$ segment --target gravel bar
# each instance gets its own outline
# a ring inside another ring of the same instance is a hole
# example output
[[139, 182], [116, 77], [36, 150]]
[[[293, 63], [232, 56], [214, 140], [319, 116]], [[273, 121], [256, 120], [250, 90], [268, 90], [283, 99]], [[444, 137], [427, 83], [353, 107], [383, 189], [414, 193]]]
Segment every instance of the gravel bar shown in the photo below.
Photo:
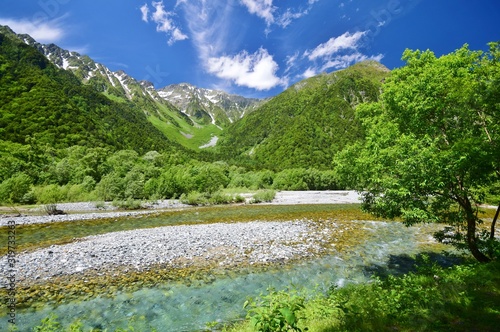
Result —
[[[176, 200], [160, 200], [153, 203], [143, 205], [143, 210], [135, 211], [116, 211], [116, 208], [109, 202], [104, 203], [103, 208], [97, 208], [95, 203], [90, 202], [74, 203], [58, 203], [56, 208], [69, 214], [59, 215], [45, 215], [39, 216], [27, 215], [16, 217], [0, 217], [0, 226], [7, 226], [10, 220], [15, 220], [16, 225], [22, 225], [31, 224], [85, 220], [104, 218], [114, 218], [155, 213], [155, 212], [190, 207], [189, 205], [183, 204]], [[262, 204], [281, 205], [304, 204], [343, 204], [360, 203], [360, 197], [358, 193], [354, 191], [282, 191], [277, 193], [275, 199], [269, 203], [260, 203]], [[39, 212], [43, 211], [43, 205], [33, 210]], [[244, 195], [247, 199], [247, 201], [251, 199], [251, 194]]]
[[[251, 264], [281, 262], [297, 258], [310, 256], [314, 252], [321, 251], [321, 243], [324, 236], [307, 220], [275, 222], [258, 221], [242, 223], [223, 223], [204, 225], [183, 225], [115, 232], [78, 239], [71, 243], [62, 245], [55, 245], [29, 252], [16, 253], [15, 269], [16, 281], [23, 284], [28, 284], [67, 275], [92, 273], [100, 275], [115, 271], [127, 272], [129, 270], [142, 271], [154, 266], [186, 267], [191, 266], [207, 266], [214, 263], [223, 266], [232, 266], [240, 264]], [[57, 208], [71, 214], [48, 216], [25, 216], [0, 218], [0, 226], [6, 226], [12, 220], [17, 225], [57, 222], [67, 222], [103, 218], [115, 218], [154, 213], [171, 209], [187, 207], [176, 200], [165, 200], [156, 202], [140, 211], [117, 211], [108, 203], [104, 204], [105, 211], [98, 210], [95, 203], [73, 203], [57, 204]], [[278, 192], [275, 199], [270, 204], [336, 204], [359, 203], [359, 195], [353, 191], [289, 191]], [[0, 258], [0, 288], [5, 288], [8, 282], [6, 277], [11, 270], [8, 264], [9, 257], [5, 255]]]
[[[206, 266], [215, 262], [221, 266], [233, 266], [237, 264], [247, 264], [281, 262], [294, 258], [310, 256], [312, 251], [321, 250], [319, 243], [312, 239], [322, 237], [319, 233], [314, 235], [315, 230], [307, 219], [283, 222], [268, 222], [258, 221], [242, 223], [226, 223], [199, 225], [168, 226], [155, 228], [116, 232], [82, 238], [72, 243], [61, 245], [54, 245], [31, 252], [19, 253], [16, 257], [16, 281], [23, 285], [66, 275], [83, 274], [102, 274], [115, 271], [142, 271], [151, 266], [169, 266], [176, 268], [191, 266]], [[0, 263], [0, 271], [9, 271], [7, 256], [2, 256]], [[0, 287], [7, 287], [6, 273], [2, 273], [0, 280]]]

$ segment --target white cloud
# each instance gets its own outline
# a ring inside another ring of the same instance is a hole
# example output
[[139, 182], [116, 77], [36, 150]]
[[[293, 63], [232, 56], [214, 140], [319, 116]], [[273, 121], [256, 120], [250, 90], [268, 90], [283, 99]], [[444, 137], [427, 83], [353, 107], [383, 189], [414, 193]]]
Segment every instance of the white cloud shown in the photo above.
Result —
[[359, 31], [353, 34], [346, 32], [340, 36], [331, 38], [326, 42], [317, 46], [314, 50], [310, 51], [309, 50], [304, 53], [304, 56], [306, 56], [312, 61], [318, 58], [322, 58], [329, 57], [334, 54], [342, 50], [349, 49], [355, 50], [360, 46], [359, 43], [361, 39], [367, 32], [359, 32]]
[[299, 57], [299, 53], [297, 50], [294, 54], [286, 57], [286, 62], [287, 66], [285, 70], [285, 73], [289, 72], [295, 65], [297, 60]]
[[320, 0], [307, 0], [308, 8], [304, 9], [298, 8], [294, 9], [288, 8], [280, 10], [277, 6], [273, 5], [273, 0], [240, 0], [240, 3], [246, 7], [250, 14], [254, 14], [259, 17], [265, 20], [267, 27], [264, 32], [267, 34], [271, 31], [270, 27], [273, 23], [284, 28], [285, 28], [292, 23], [292, 21], [300, 18], [308, 14], [314, 3]]
[[177, 5], [182, 8], [187, 19], [189, 32], [192, 41], [197, 50], [201, 64], [208, 73], [226, 82], [215, 83], [219, 85], [224, 84], [226, 89], [229, 82], [236, 85], [261, 90], [268, 90], [278, 85], [286, 85], [286, 79], [282, 79], [276, 76], [278, 65], [266, 49], [261, 48], [251, 55], [248, 51], [239, 51], [238, 46], [239, 33], [235, 34], [234, 7], [234, 1], [219, 1], [193, 0], [189, 1], [178, 0]]
[[56, 19], [48, 21], [41, 21], [37, 22], [24, 19], [17, 20], [8, 18], [0, 18], [0, 25], [5, 25], [9, 26], [12, 30], [19, 34], [28, 34], [37, 41], [43, 43], [55, 43], [61, 40], [65, 35], [65, 29], [61, 25], [59, 19]]
[[157, 24], [156, 30], [159, 32], [165, 32], [170, 37], [167, 44], [171, 45], [177, 41], [188, 39], [188, 36], [181, 31], [179, 27], [177, 27], [172, 17], [176, 14], [172, 11], [166, 11], [162, 0], [157, 2], [151, 2], [155, 12], [150, 13], [149, 7], [145, 4], [140, 8], [142, 15], [142, 20], [146, 22], [150, 19]]
[[309, 67], [301, 76], [303, 77], [301, 78], [308, 78], [316, 75], [317, 74], [317, 70], [314, 68]]
[[278, 64], [273, 59], [266, 49], [260, 48], [257, 52], [250, 54], [245, 50], [234, 56], [229, 56], [213, 57], [208, 60], [208, 71], [220, 78], [233, 81], [236, 85], [252, 88], [259, 90], [268, 90], [279, 85], [287, 84], [275, 75], [278, 68]]
[[384, 56], [380, 54], [373, 56], [368, 56], [363, 54], [359, 52], [355, 52], [355, 53], [337, 56], [325, 62], [321, 68], [321, 72], [331, 68], [336, 69], [340, 69], [345, 68], [355, 63], [367, 60], [371, 60], [380, 61]]
[[142, 19], [144, 22], [148, 22], [149, 21], [148, 17], [149, 13], [149, 8], [147, 4], [144, 4], [141, 8], [140, 6], [140, 10], [142, 14]]
[[277, 22], [277, 24], [284, 28], [291, 24], [293, 20], [300, 18], [308, 14], [308, 10], [307, 10], [300, 12], [293, 13], [289, 7], [286, 12], [278, 17]]
[[205, 0], [193, 0], [189, 1], [181, 0], [176, 5], [181, 5], [188, 24], [188, 29], [194, 45], [197, 49], [199, 58], [203, 63], [207, 62], [209, 58], [220, 54], [225, 51], [229, 43], [228, 33], [235, 28], [229, 27], [233, 21], [233, 5], [232, 1], [214, 1], [209, 3]]
[[380, 54], [370, 56], [362, 53], [359, 49], [363, 46], [362, 39], [368, 32], [359, 31], [355, 33], [346, 32], [338, 37], [332, 37], [326, 42], [319, 45], [315, 48], [304, 52], [303, 57], [314, 63], [314, 65], [308, 68], [302, 75], [304, 77], [309, 77], [321, 72], [331, 69], [337, 70], [345, 68], [353, 64], [369, 59], [379, 61], [384, 57]]
[[240, 0], [243, 5], [247, 7], [248, 11], [252, 14], [254, 14], [261, 18], [265, 20], [268, 26], [275, 22], [274, 14], [273, 14], [276, 8], [273, 4], [273, 0]]

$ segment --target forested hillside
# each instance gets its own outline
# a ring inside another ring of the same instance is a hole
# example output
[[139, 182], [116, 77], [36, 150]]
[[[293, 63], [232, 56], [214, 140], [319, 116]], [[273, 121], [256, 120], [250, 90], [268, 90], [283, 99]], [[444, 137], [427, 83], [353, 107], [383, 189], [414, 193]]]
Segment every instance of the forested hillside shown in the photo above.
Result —
[[88, 86], [84, 86], [71, 72], [60, 70], [35, 49], [0, 33], [0, 137], [4, 140], [24, 144], [28, 138], [34, 139], [40, 144], [48, 144], [54, 148], [63, 148], [74, 145], [108, 147], [116, 149], [131, 149], [141, 152], [156, 150], [172, 149], [172, 144], [158, 130], [147, 121], [146, 117], [131, 104], [115, 102]]
[[312, 77], [296, 84], [263, 105], [258, 109], [232, 125], [224, 133], [218, 145], [222, 158], [232, 160], [255, 167], [279, 170], [297, 167], [316, 167], [322, 169], [330, 169], [332, 157], [345, 146], [363, 137], [361, 126], [354, 116], [354, 109], [359, 103], [378, 100], [383, 78], [388, 75], [389, 70], [377, 62], [367, 60], [344, 70]]

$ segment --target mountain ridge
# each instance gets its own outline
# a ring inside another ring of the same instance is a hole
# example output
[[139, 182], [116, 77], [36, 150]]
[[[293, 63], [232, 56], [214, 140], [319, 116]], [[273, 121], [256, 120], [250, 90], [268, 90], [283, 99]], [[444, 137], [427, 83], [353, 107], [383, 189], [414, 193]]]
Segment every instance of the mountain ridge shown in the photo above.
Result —
[[[129, 75], [123, 70], [112, 71], [106, 66], [95, 61], [87, 55], [82, 55], [77, 52], [66, 50], [55, 44], [41, 44], [27, 34], [17, 34], [5, 25], [1, 30], [20, 39], [25, 43], [36, 48], [58, 67], [63, 69], [72, 71], [83, 83], [93, 86], [97, 91], [107, 93], [114, 97], [151, 104], [151, 102], [143, 99], [149, 99], [166, 107], [185, 114], [193, 121], [201, 125], [212, 123], [223, 127], [235, 121], [246, 111], [245, 107], [240, 107], [237, 103], [251, 106], [260, 100], [229, 94], [223, 91], [201, 88], [188, 84], [194, 89], [194, 93], [184, 96], [188, 99], [179, 103], [177, 99], [168, 98], [166, 91], [174, 92], [178, 91], [178, 87], [188, 83], [173, 84], [157, 89], [152, 82], [143, 80], [139, 81]], [[214, 102], [214, 97], [218, 97], [219, 100]]]
[[378, 100], [382, 82], [391, 71], [376, 61], [364, 61], [342, 70], [318, 75], [296, 83], [258, 108], [228, 128], [221, 136], [217, 148], [223, 159], [246, 164], [250, 167], [279, 170], [298, 167], [328, 169], [335, 154], [345, 146], [363, 137], [362, 128], [355, 117], [355, 108], [359, 103]]
[[261, 103], [261, 99], [243, 97], [238, 95], [230, 94], [224, 91], [197, 87], [187, 82], [172, 84], [157, 90], [159, 95], [166, 100], [188, 115], [193, 116], [218, 125], [222, 123], [226, 125], [234, 122], [242, 117], [248, 112], [253, 111]]
[[47, 145], [52, 148], [59, 149], [75, 145], [99, 147], [108, 147], [114, 149], [132, 149], [139, 152], [146, 152], [152, 150], [172, 151], [181, 148], [175, 142], [168, 139], [148, 121], [144, 114], [132, 104], [115, 101], [98, 92], [90, 86], [83, 84], [72, 72], [59, 68], [35, 48], [27, 44], [22, 40], [0, 30], [0, 110], [0, 130], [2, 140], [20, 144], [30, 144]]

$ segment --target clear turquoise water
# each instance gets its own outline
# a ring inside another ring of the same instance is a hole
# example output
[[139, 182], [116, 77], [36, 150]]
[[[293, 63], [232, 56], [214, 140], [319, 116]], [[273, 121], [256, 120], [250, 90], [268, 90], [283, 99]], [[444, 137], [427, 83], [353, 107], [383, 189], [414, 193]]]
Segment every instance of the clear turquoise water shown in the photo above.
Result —
[[[243, 305], [248, 296], [254, 297], [266, 292], [267, 288], [272, 287], [278, 290], [287, 288], [327, 290], [332, 285], [342, 286], [348, 283], [368, 282], [370, 278], [370, 271], [388, 268], [389, 257], [416, 254], [418, 250], [415, 237], [417, 229], [407, 228], [399, 223], [373, 222], [355, 222], [372, 234], [369, 240], [350, 251], [298, 263], [288, 267], [270, 268], [265, 271], [248, 269], [237, 271], [228, 271], [222, 275], [218, 274], [208, 282], [195, 281], [189, 285], [179, 282], [159, 285], [153, 288], [145, 288], [132, 293], [118, 292], [114, 298], [103, 298], [99, 297], [83, 301], [74, 301], [53, 307], [49, 306], [37, 311], [31, 310], [18, 310], [17, 315], [17, 326], [20, 331], [29, 331], [34, 326], [39, 325], [40, 321], [52, 313], [56, 314], [63, 325], [68, 325], [78, 318], [83, 322], [86, 329], [95, 328], [107, 329], [113, 332], [117, 327], [125, 328], [130, 325], [137, 331], [149, 331], [151, 327], [161, 331], [196, 331], [204, 328], [207, 322], [219, 321], [226, 322], [240, 319], [245, 316]], [[2, 319], [0, 330], [6, 328], [6, 319]]]

